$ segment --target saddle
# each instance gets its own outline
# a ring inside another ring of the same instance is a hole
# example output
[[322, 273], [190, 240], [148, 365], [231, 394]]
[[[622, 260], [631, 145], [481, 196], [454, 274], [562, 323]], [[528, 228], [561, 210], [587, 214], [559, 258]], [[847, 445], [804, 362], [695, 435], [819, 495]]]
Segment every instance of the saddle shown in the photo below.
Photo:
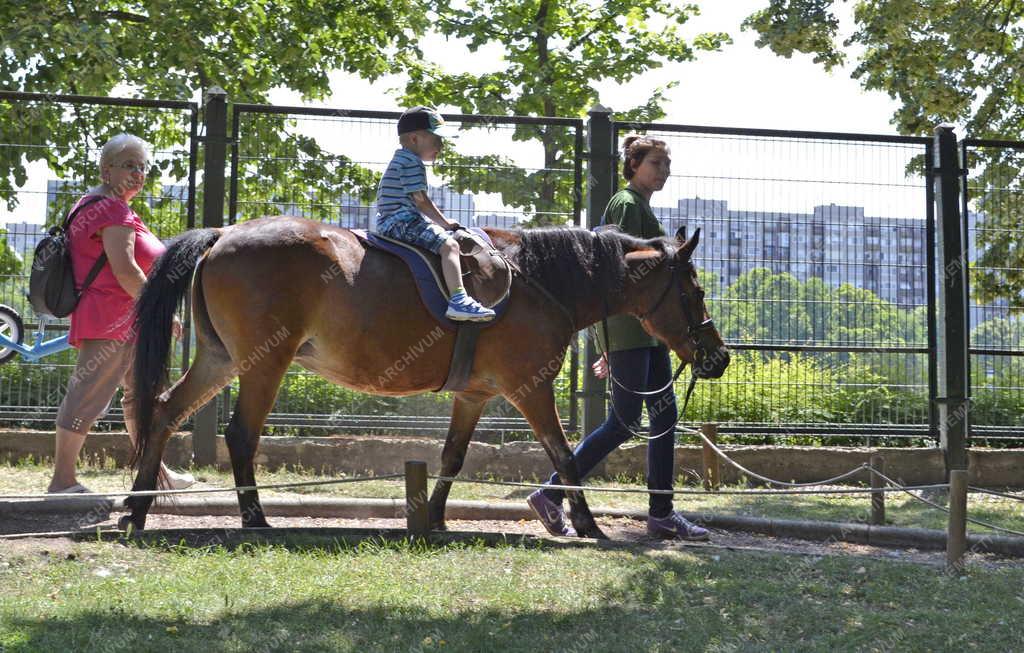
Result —
[[496, 317], [488, 322], [455, 322], [445, 316], [450, 292], [445, 283], [439, 256], [419, 247], [361, 229], [351, 230], [366, 246], [376, 248], [399, 257], [408, 265], [418, 289], [421, 302], [443, 329], [456, 332], [456, 340], [447, 380], [438, 391], [457, 391], [464, 388], [472, 369], [476, 343], [480, 331], [500, 320], [508, 306], [513, 274], [511, 265], [496, 249], [486, 232], [476, 227], [457, 230], [453, 235], [460, 247], [463, 284], [468, 294], [483, 305], [495, 311]]

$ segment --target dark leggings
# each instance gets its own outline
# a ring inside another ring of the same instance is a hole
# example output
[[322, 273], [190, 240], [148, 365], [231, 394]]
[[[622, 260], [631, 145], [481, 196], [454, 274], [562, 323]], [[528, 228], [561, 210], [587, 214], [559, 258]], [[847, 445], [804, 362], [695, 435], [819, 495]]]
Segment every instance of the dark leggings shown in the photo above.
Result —
[[[631, 437], [621, 421], [637, 432], [643, 405], [647, 406], [650, 428], [649, 435], [656, 435], [670, 429], [676, 421], [677, 409], [673, 387], [658, 395], [642, 397], [624, 390], [609, 379], [614, 403], [604, 423], [583, 439], [574, 451], [575, 462], [581, 479], [585, 479], [597, 464]], [[656, 389], [667, 384], [671, 377], [671, 363], [667, 349], [662, 345], [611, 352], [609, 357], [613, 374], [626, 388], [643, 391]], [[661, 437], [648, 441], [647, 456], [647, 483], [649, 489], [670, 490], [673, 482], [675, 437], [673, 429]], [[649, 515], [656, 517], [665, 517], [673, 510], [672, 496], [651, 494], [649, 502]], [[557, 504], [564, 499], [564, 491], [549, 488], [544, 493]], [[556, 472], [548, 481], [552, 484], [562, 484]]]

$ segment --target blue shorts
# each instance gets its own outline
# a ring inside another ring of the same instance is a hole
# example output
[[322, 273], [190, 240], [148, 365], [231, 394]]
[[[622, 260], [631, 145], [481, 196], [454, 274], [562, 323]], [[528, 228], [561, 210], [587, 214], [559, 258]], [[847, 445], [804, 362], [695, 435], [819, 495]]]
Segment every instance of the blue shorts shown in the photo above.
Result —
[[452, 237], [452, 233], [448, 231], [433, 221], [428, 219], [421, 215], [405, 212], [391, 215], [378, 220], [377, 232], [384, 236], [421, 247], [437, 255], [445, 242]]

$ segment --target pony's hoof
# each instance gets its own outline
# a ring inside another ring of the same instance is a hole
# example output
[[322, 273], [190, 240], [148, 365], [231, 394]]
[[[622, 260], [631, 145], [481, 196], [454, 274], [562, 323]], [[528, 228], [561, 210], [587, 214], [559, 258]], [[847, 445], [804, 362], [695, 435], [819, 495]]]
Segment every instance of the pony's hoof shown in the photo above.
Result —
[[607, 540], [609, 539], [598, 526], [595, 524], [591, 526], [583, 528], [577, 528], [577, 533], [579, 537], [586, 538], [591, 538], [601, 540]]
[[448, 530], [446, 522], [442, 521], [440, 522], [435, 522], [430, 524], [430, 529], [433, 531], [439, 531], [443, 532]]
[[265, 520], [258, 520], [260, 521], [243, 522], [242, 527], [245, 528], [271, 528], [270, 524]]
[[124, 515], [118, 521], [118, 528], [126, 533], [126, 535], [130, 536], [135, 532], [144, 530], [145, 519], [141, 519], [141, 523], [137, 522], [131, 515]]

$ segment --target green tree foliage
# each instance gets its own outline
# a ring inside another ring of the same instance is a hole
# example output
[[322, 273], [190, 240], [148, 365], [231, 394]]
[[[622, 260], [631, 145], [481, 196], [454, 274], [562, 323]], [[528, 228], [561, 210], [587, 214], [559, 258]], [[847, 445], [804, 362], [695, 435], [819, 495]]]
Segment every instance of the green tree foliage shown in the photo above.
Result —
[[735, 338], [758, 343], [805, 343], [811, 335], [811, 321], [804, 304], [802, 284], [790, 274], [774, 274], [766, 268], [756, 268], [741, 275], [726, 291], [724, 296], [728, 318], [725, 322], [725, 338], [730, 339]]
[[[580, 0], [444, 0], [432, 4], [433, 27], [445, 36], [466, 43], [471, 52], [497, 46], [504, 56], [498, 69], [480, 74], [448, 72], [428, 61], [406, 60], [410, 78], [403, 99], [408, 104], [456, 105], [463, 113], [557, 117], [580, 117], [599, 100], [597, 85], [605, 81], [625, 83], [668, 62], [692, 61], [697, 50], [716, 50], [730, 38], [724, 33], [704, 33], [688, 41], [679, 30], [698, 9], [695, 5], [653, 0], [612, 1], [597, 3]], [[552, 169], [572, 170], [574, 147], [572, 132], [563, 127], [519, 125], [513, 135], [515, 141], [540, 140], [544, 151], [544, 170], [534, 171], [517, 167], [509, 157], [498, 153], [481, 156], [460, 155], [449, 148], [438, 168], [455, 190], [499, 192], [504, 203], [534, 213], [534, 224], [551, 224], [554, 215], [569, 213], [573, 205], [573, 174], [551, 174]], [[616, 114], [618, 119], [648, 121], [664, 116], [661, 106], [666, 88], [657, 88], [647, 99]], [[501, 173], [480, 177], [479, 168], [499, 169]]]
[[926, 310], [922, 307], [912, 310], [901, 309], [870, 291], [847, 284], [834, 288], [815, 276], [802, 283], [789, 273], [776, 274], [765, 268], [756, 268], [743, 274], [723, 292], [713, 315], [721, 326], [723, 335], [727, 340], [779, 344], [811, 344], [837, 346], [847, 345], [869, 347], [922, 346], [926, 341]]
[[[417, 53], [417, 39], [425, 27], [423, 4], [406, 0], [279, 0], [220, 0], [192, 4], [166, 0], [93, 2], [44, 0], [0, 3], [0, 21], [4, 26], [0, 52], [0, 89], [103, 96], [128, 93], [137, 97], [186, 100], [201, 97], [210, 86], [221, 86], [235, 102], [266, 102], [269, 90], [283, 86], [309, 99], [323, 98], [330, 92], [328, 73], [340, 69], [372, 80], [392, 71], [397, 56]], [[82, 156], [115, 133], [126, 131], [137, 134], [161, 150], [185, 147], [188, 120], [173, 112], [129, 111], [119, 108], [14, 102], [0, 104], [0, 139], [5, 143], [47, 146], [27, 148], [17, 157], [0, 158], [0, 195], [13, 208], [15, 186], [26, 182], [25, 163], [44, 159], [58, 178], [82, 180], [83, 187], [96, 182], [95, 157]], [[308, 142], [286, 132], [261, 145], [261, 154], [279, 159], [318, 158]], [[322, 171], [297, 165], [267, 182], [279, 190], [316, 181]], [[323, 183], [358, 185], [365, 181], [349, 161], [329, 161], [333, 173]], [[164, 175], [177, 179], [186, 177], [187, 155], [161, 161]], [[51, 206], [51, 221], [63, 215], [67, 205]], [[153, 193], [161, 175], [152, 175], [146, 193]]]
[[[1020, 357], [977, 354], [971, 356], [971, 376], [972, 392], [971, 419], [977, 424], [1020, 424], [1024, 418], [1024, 394], [1020, 389], [1024, 384], [1024, 361]], [[985, 321], [972, 330], [970, 340], [972, 348], [998, 350], [1011, 350], [1019, 347], [1024, 338], [1024, 320], [1016, 316], [1009, 319], [998, 318]]]
[[[840, 43], [837, 11], [846, 3], [833, 0], [770, 0], [767, 7], [750, 16], [744, 26], [759, 33], [758, 44], [788, 58], [795, 52], [809, 53], [828, 70], [845, 63], [854, 51], [858, 60], [852, 74], [868, 90], [881, 90], [901, 103], [892, 120], [902, 134], [930, 135], [936, 124], [955, 121], [973, 138], [1024, 139], [1024, 78], [1020, 56], [1024, 49], [1024, 3], [1008, 0], [861, 0], [852, 4], [856, 30]], [[976, 237], [982, 256], [972, 264], [972, 288], [983, 302], [1006, 297], [1014, 310], [1024, 310], [1024, 240], [1006, 234], [1019, 234], [1024, 223], [1024, 205], [1019, 198], [1024, 191], [1024, 151], [1005, 148], [977, 148], [971, 152], [972, 195], [984, 219]]]
[[[926, 310], [921, 307], [912, 310], [902, 309], [878, 297], [871, 291], [846, 284], [833, 288], [817, 277], [801, 282], [788, 273], [776, 274], [765, 268], [757, 268], [742, 275], [723, 292], [712, 313], [724, 338], [729, 342], [777, 345], [806, 345], [867, 348], [858, 352], [813, 352], [797, 355], [785, 352], [762, 352], [758, 358], [768, 365], [774, 360], [793, 360], [793, 370], [813, 365], [819, 378], [809, 374], [796, 385], [807, 386], [831, 383], [832, 377], [845, 379], [834, 391], [839, 392], [848, 409], [837, 413], [845, 415], [878, 413], [882, 421], [901, 421], [887, 416], [894, 411], [902, 415], [915, 391], [901, 389], [925, 384], [928, 360], [924, 355], [887, 352], [886, 347], [920, 347], [926, 344]], [[884, 392], [876, 386], [886, 385]]]
[[0, 229], [0, 276], [7, 276], [20, 274], [22, 272], [23, 260], [21, 256], [12, 248], [7, 239], [7, 234], [6, 230]]

